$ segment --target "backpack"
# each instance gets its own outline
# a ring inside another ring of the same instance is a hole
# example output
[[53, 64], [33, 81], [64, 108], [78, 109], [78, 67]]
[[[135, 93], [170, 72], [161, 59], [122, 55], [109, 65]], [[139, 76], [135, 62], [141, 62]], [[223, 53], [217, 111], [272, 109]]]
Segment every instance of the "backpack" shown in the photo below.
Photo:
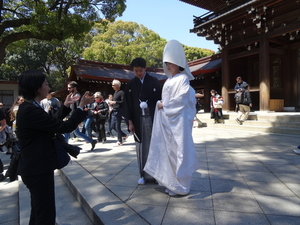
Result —
[[242, 104], [244, 100], [244, 90], [241, 91], [236, 93], [235, 98], [235, 102], [238, 104]]

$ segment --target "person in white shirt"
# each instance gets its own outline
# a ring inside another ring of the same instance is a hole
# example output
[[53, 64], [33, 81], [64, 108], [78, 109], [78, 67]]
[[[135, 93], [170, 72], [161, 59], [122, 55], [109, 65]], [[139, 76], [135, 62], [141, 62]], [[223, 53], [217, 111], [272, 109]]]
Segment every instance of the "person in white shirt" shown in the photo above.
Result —
[[40, 103], [41, 105], [48, 114], [53, 115], [54, 115], [55, 112], [59, 109], [61, 105], [59, 100], [55, 97], [53, 97], [53, 92], [49, 92], [46, 97], [46, 98], [43, 99]]

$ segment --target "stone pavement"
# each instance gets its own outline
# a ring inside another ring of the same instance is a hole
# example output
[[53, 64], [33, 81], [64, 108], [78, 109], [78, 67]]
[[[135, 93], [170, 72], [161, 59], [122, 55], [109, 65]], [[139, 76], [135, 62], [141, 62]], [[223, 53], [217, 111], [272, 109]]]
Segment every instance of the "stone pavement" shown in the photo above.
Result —
[[[191, 191], [188, 196], [176, 197], [170, 197], [164, 192], [165, 188], [151, 182], [144, 185], [137, 185], [138, 175], [135, 146], [131, 135], [122, 147], [113, 147], [116, 140], [109, 137], [106, 144], [98, 143], [94, 151], [89, 151], [91, 145], [84, 142], [73, 142], [73, 144], [80, 145], [83, 149], [77, 160], [73, 160], [68, 166], [60, 170], [60, 174], [83, 207], [93, 224], [163, 224], [188, 224], [241, 225], [245, 224], [266, 225], [299, 224], [300, 218], [300, 155], [294, 154], [293, 149], [300, 144], [298, 136], [227, 130], [212, 128], [193, 128], [193, 136], [201, 168], [194, 173]], [[1, 200], [0, 219], [10, 212]], [[13, 201], [6, 201], [10, 207], [15, 208]], [[7, 221], [0, 220], [0, 224], [14, 224]], [[1, 181], [0, 188], [0, 195], [2, 199], [2, 191], [3, 185]], [[60, 222], [64, 220], [58, 217], [59, 224], [73, 224]], [[86, 224], [90, 224], [89, 220]]]

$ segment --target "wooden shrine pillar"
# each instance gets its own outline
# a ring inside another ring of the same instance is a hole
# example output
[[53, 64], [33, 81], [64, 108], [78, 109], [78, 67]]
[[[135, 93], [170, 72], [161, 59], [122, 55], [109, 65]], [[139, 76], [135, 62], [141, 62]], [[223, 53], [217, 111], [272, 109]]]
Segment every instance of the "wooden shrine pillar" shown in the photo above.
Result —
[[210, 76], [205, 78], [204, 79], [204, 112], [210, 112], [210, 99], [211, 95], [210, 92], [212, 88], [211, 82], [211, 78]]
[[269, 45], [269, 41], [267, 40], [267, 36], [263, 33], [260, 37], [259, 61], [259, 102], [260, 100], [259, 109], [261, 111], [269, 111], [270, 109], [270, 60]]
[[221, 91], [222, 95], [225, 99], [225, 103], [223, 106], [223, 110], [230, 110], [230, 104], [228, 91], [229, 87], [229, 78], [230, 80], [229, 71], [229, 67], [228, 52], [228, 48], [226, 45], [222, 50], [222, 74]]

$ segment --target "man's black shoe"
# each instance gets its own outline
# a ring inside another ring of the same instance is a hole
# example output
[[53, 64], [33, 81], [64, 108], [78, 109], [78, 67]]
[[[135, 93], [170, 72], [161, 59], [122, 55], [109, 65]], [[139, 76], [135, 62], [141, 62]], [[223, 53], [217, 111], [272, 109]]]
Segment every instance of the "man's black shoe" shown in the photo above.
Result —
[[91, 152], [93, 149], [94, 151], [95, 146], [97, 142], [96, 140], [93, 140], [91, 144], [92, 144]]

